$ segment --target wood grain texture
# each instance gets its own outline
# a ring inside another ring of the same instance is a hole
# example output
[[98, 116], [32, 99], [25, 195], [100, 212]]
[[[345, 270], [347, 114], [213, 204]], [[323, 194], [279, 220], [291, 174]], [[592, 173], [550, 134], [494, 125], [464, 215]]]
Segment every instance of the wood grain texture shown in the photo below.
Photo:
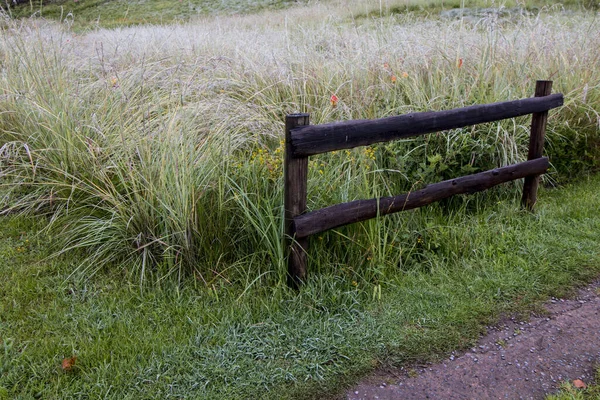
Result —
[[[528, 161], [542, 157], [545, 138], [545, 134], [548, 115], [547, 111], [533, 113], [532, 120], [529, 146], [528, 153]], [[539, 183], [540, 175], [533, 175], [525, 178], [523, 189], [523, 193], [521, 201], [522, 207], [532, 212], [537, 201], [537, 194]], [[552, 88], [552, 81], [536, 81], [535, 97], [540, 98], [549, 98]]]
[[561, 106], [563, 102], [563, 94], [554, 95], [481, 105], [477, 105], [445, 111], [412, 113], [404, 115], [372, 120], [357, 120], [337, 123], [298, 127], [291, 130], [291, 150], [294, 157], [306, 156], [338, 150], [364, 146], [380, 142], [385, 142], [435, 132], [463, 127], [535, 113], [539, 113]]
[[294, 288], [298, 288], [301, 283], [305, 280], [307, 267], [307, 256], [306, 252], [308, 245], [308, 238], [295, 238], [293, 226], [294, 218], [306, 211], [307, 195], [307, 183], [308, 157], [294, 157], [290, 148], [291, 130], [299, 126], [309, 125], [309, 114], [293, 114], [286, 116], [284, 168], [284, 193], [285, 225], [284, 248], [288, 251], [287, 255], [288, 267], [288, 285]]
[[459, 194], [483, 191], [499, 184], [533, 175], [538, 175], [546, 171], [549, 166], [549, 160], [544, 157], [500, 168], [437, 183], [429, 185], [421, 190], [396, 196], [365, 200], [359, 200], [335, 205], [304, 214], [294, 218], [295, 238], [302, 238], [341, 226], [397, 212], [416, 208]]

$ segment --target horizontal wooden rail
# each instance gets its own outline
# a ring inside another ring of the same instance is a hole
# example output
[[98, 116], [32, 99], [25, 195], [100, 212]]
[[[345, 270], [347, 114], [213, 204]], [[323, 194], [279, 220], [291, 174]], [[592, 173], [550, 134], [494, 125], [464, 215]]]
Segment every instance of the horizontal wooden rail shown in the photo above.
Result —
[[334, 228], [388, 214], [416, 208], [459, 194], [483, 191], [499, 184], [528, 176], [534, 176], [544, 173], [549, 167], [548, 158], [544, 157], [512, 165], [429, 185], [423, 189], [397, 196], [355, 201], [335, 205], [301, 215], [294, 218], [294, 223], [296, 238], [302, 238]]
[[536, 97], [518, 100], [465, 107], [445, 111], [413, 113], [375, 120], [358, 120], [336, 123], [297, 127], [291, 131], [291, 139], [290, 149], [293, 157], [303, 157], [337, 150], [346, 149], [405, 138], [424, 134], [463, 127], [536, 113], [544, 112], [563, 105], [563, 95], [559, 93], [541, 97]]

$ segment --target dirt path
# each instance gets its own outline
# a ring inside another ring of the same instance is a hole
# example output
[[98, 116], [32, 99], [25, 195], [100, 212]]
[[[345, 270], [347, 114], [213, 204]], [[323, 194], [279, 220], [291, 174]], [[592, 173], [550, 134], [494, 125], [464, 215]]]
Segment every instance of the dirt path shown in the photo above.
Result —
[[464, 353], [453, 355], [441, 363], [408, 370], [380, 371], [347, 392], [347, 399], [395, 399], [543, 399], [546, 394], [556, 391], [561, 381], [579, 379], [587, 383], [594, 377], [594, 369], [600, 361], [600, 281], [580, 291], [575, 299], [553, 299], [545, 306], [549, 313], [542, 317], [532, 317], [529, 322], [505, 321], [486, 336], [481, 338], [477, 346]]

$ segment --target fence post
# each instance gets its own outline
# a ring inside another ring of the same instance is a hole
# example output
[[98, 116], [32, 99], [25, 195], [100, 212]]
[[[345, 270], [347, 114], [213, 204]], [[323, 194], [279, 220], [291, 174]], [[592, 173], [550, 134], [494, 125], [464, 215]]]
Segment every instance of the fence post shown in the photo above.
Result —
[[296, 289], [305, 280], [307, 267], [307, 256], [308, 238], [295, 239], [294, 217], [306, 212], [307, 196], [307, 178], [308, 156], [294, 157], [291, 146], [291, 130], [300, 126], [309, 125], [309, 114], [302, 113], [286, 115], [285, 127], [284, 184], [285, 233], [284, 242], [288, 266], [288, 285]]
[[[532, 120], [529, 147], [528, 156], [528, 160], [531, 160], [542, 157], [545, 138], [545, 132], [548, 115], [547, 111], [532, 114]], [[525, 177], [523, 189], [523, 193], [521, 203], [522, 207], [533, 212], [536, 201], [540, 175], [533, 175]], [[550, 95], [553, 81], [544, 81], [536, 80], [535, 97], [541, 97]]]

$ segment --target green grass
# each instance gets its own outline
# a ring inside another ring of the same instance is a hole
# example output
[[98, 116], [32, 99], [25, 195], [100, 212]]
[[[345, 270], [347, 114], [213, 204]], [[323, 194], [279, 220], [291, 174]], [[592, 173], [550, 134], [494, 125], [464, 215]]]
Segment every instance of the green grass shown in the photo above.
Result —
[[445, 15], [451, 19], [455, 19], [463, 16], [468, 18], [483, 19], [490, 10], [497, 10], [496, 16], [506, 19], [511, 19], [516, 14], [525, 13], [536, 15], [543, 9], [568, 10], [598, 10], [598, 3], [593, 0], [567, 0], [559, 3], [542, 0], [505, 0], [500, 2], [483, 0], [447, 0], [441, 1], [419, 0], [381, 1], [379, 8], [377, 4], [367, 7], [352, 15], [356, 18], [375, 18], [397, 14], [410, 14], [429, 18], [451, 10], [462, 10], [456, 13], [446, 13]]
[[[448, 213], [436, 206], [406, 214], [395, 221], [402, 232], [419, 234], [411, 253], [422, 262], [401, 265], [382, 282], [362, 279], [366, 270], [379, 268], [373, 259], [362, 265], [341, 264], [336, 272], [316, 274], [297, 295], [280, 286], [227, 284], [223, 279], [207, 287], [190, 281], [180, 288], [163, 282], [163, 286], [147, 288], [125, 283], [119, 273], [101, 271], [94, 278], [84, 280], [71, 276], [74, 260], [49, 258], [52, 239], [38, 229], [46, 224], [40, 219], [4, 218], [0, 246], [0, 308], [0, 335], [3, 351], [0, 361], [0, 392], [6, 398], [71, 398], [75, 397], [106, 398], [317, 398], [335, 391], [380, 364], [403, 365], [414, 360], [435, 360], [454, 349], [468, 347], [487, 326], [505, 313], [524, 313], [549, 296], [562, 296], [600, 274], [600, 255], [598, 248], [600, 178], [596, 176], [558, 190], [542, 191], [535, 216], [519, 211], [515, 200], [508, 199], [491, 206]], [[77, 355], [76, 367], [68, 373], [60, 369], [61, 359]], [[330, 246], [338, 246], [342, 239], [332, 237]]]
[[[600, 387], [597, 383], [593, 384], [589, 384], [587, 381], [587, 388], [577, 388], [571, 381], [562, 383], [560, 390], [558, 393], [547, 396], [545, 400], [595, 400], [600, 398]], [[600, 369], [596, 373], [596, 382], [598, 382], [600, 375]]]
[[[7, 2], [2, 6], [8, 14], [15, 18], [41, 17], [57, 20], [73, 26], [77, 29], [85, 29], [97, 27], [110, 28], [151, 24], [167, 24], [177, 22], [184, 22], [209, 15], [249, 14], [269, 10], [275, 10], [301, 6], [311, 3], [307, 0], [260, 0], [251, 2], [240, 0], [223, 0], [219, 1], [203, 0], [158, 0], [134, 2], [123, 0], [51, 0], [45, 1], [34, 0], [30, 1], [22, 1], [17, 6]], [[461, 7], [474, 8], [484, 8], [495, 7], [510, 8], [519, 7], [527, 11], [537, 13], [542, 8], [569, 9], [576, 10], [595, 9], [599, 6], [595, 0], [566, 0], [558, 4], [544, 0], [507, 0], [500, 2], [488, 0], [447, 0], [443, 1], [421, 0], [386, 0], [379, 2], [352, 2], [348, 8], [353, 10], [350, 14], [354, 19], [379, 17], [406, 13], [429, 16], [438, 14], [442, 11]], [[321, 1], [320, 3], [337, 3], [330, 1]]]
[[[542, 194], [535, 216], [517, 210], [518, 183], [469, 197], [459, 197], [422, 209], [333, 230], [311, 239], [309, 280], [299, 294], [288, 291], [282, 234], [282, 123], [286, 113], [310, 112], [312, 123], [385, 116], [531, 97], [536, 79], [554, 79], [554, 90], [565, 93], [565, 106], [550, 113], [545, 151], [554, 166], [544, 181], [549, 186], [586, 175], [600, 166], [599, 87], [597, 17], [585, 9], [564, 13], [557, 7], [539, 9], [539, 14], [511, 19], [443, 20], [426, 13], [381, 13], [381, 18], [356, 18], [373, 10], [373, 2], [325, 2], [253, 15], [206, 18], [185, 24], [73, 31], [73, 26], [37, 19], [22, 21], [1, 20], [0, 52], [0, 207], [14, 217], [2, 223], [0, 312], [0, 395], [7, 397], [99, 397], [312, 398], [331, 393], [377, 365], [434, 358], [469, 343], [502, 313], [526, 311], [548, 295], [560, 295], [598, 275], [598, 178]], [[422, 184], [522, 161], [526, 155], [530, 119], [519, 118], [400, 142], [313, 157], [310, 161], [308, 208], [412, 190]], [[77, 355], [74, 371], [61, 371], [61, 359]], [[340, 99], [336, 106], [329, 103], [332, 93]]]
[[152, 24], [165, 24], [177, 22], [185, 22], [195, 17], [200, 17], [208, 15], [248, 14], [266, 10], [280, 9], [299, 4], [296, 0], [260, 0], [251, 2], [240, 0], [215, 1], [207, 0], [187, 0], [183, 1], [157, 0], [134, 2], [123, 0], [80, 0], [36, 1], [6, 8], [7, 12], [15, 18], [26, 18], [32, 16], [40, 16], [50, 19], [58, 20], [67, 24], [73, 24], [77, 29], [86, 28], [101, 27], [110, 28], [126, 26]]

